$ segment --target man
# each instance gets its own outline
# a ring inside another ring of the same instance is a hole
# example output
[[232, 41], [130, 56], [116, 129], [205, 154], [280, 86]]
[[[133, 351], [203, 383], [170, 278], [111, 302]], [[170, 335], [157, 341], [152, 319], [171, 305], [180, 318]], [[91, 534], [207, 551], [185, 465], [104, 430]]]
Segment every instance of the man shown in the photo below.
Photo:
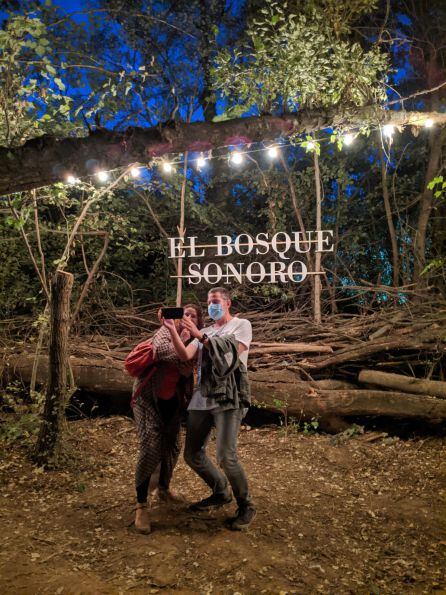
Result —
[[[208, 294], [208, 314], [215, 321], [212, 326], [199, 330], [191, 320], [184, 320], [183, 324], [195, 339], [186, 347], [182, 342], [172, 321], [165, 320], [164, 323], [171, 333], [173, 344], [180, 359], [186, 361], [194, 358], [198, 354], [198, 372], [197, 385], [188, 408], [188, 416], [185, 451], [185, 461], [207, 484], [212, 490], [212, 495], [191, 505], [190, 510], [205, 510], [226, 505], [232, 501], [229, 483], [239, 506], [235, 518], [229, 520], [230, 529], [237, 530], [247, 528], [256, 516], [256, 511], [251, 499], [246, 474], [237, 456], [237, 440], [241, 422], [247, 411], [246, 404], [236, 396], [234, 400], [222, 403], [211, 397], [204, 397], [202, 393], [203, 382], [201, 377], [203, 353], [212, 338], [230, 336], [234, 338], [240, 362], [246, 367], [249, 349], [252, 338], [252, 329], [249, 320], [231, 316], [230, 311], [231, 303], [230, 294], [226, 288], [218, 287], [210, 290]], [[216, 441], [217, 461], [223, 470], [224, 474], [211, 462], [206, 453], [206, 446], [214, 424], [216, 428]]]

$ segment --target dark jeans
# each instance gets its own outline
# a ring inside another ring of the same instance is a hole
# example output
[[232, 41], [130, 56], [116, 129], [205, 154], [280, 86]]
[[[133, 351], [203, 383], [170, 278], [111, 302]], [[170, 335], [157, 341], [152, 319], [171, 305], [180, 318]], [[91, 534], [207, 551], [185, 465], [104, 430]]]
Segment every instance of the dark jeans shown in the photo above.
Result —
[[[235, 497], [240, 506], [251, 502], [246, 474], [237, 456], [237, 442], [239, 430], [244, 411], [239, 409], [216, 412], [209, 410], [192, 410], [188, 412], [186, 440], [184, 457], [186, 462], [207, 484], [212, 490], [214, 494], [229, 494], [228, 479]], [[206, 449], [211, 430], [215, 424], [216, 430], [216, 452], [217, 462], [222, 468], [225, 475], [215, 466], [207, 456]]]

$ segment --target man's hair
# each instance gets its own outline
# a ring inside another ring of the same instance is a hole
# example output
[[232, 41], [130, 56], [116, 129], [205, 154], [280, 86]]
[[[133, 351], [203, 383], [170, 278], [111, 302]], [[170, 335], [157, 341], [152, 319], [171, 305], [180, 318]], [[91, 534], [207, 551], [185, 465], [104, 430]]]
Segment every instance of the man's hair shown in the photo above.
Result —
[[223, 287], [213, 287], [215, 288], [211, 288], [208, 292], [208, 295], [216, 293], [220, 293], [224, 299], [229, 300], [231, 300], [231, 294], [230, 292], [227, 288]]

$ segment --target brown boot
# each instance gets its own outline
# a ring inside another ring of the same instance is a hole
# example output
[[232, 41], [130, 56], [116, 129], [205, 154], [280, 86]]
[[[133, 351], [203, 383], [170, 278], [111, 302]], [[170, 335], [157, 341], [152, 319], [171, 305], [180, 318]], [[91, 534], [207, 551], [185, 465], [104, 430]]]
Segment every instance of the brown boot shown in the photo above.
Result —
[[147, 503], [137, 503], [136, 508], [135, 524], [135, 528], [138, 533], [144, 534], [148, 534], [151, 532], [150, 519], [149, 521], [148, 507]]

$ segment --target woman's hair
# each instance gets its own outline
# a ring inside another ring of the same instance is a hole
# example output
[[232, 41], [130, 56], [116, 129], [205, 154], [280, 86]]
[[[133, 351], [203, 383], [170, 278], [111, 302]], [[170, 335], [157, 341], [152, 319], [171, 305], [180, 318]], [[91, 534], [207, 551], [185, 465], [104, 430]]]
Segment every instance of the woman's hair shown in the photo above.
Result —
[[198, 304], [189, 303], [184, 305], [184, 310], [186, 310], [186, 308], [190, 308], [194, 309], [197, 315], [197, 325], [198, 329], [202, 329], [204, 326], [203, 313], [201, 308]]

